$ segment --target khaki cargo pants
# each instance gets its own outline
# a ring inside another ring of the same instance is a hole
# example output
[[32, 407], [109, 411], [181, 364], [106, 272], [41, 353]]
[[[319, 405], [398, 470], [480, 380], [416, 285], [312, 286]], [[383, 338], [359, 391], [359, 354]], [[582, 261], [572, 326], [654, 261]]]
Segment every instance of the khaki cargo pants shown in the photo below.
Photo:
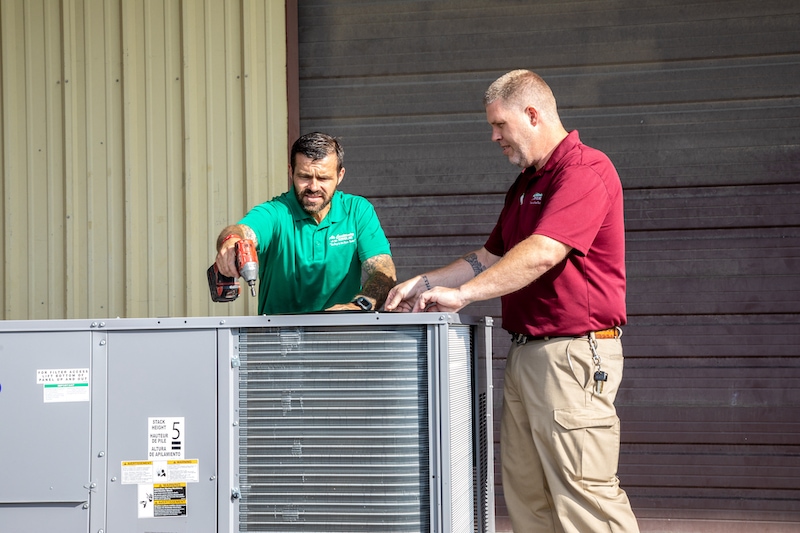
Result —
[[621, 339], [597, 339], [602, 370], [609, 376], [600, 395], [594, 392], [594, 366], [588, 338], [559, 337], [518, 345], [512, 341], [505, 370], [504, 401], [501, 428], [501, 454], [504, 494], [515, 533], [597, 533], [601, 532], [637, 533], [639, 529], [625, 492], [620, 488], [617, 473], [620, 443], [620, 423], [613, 403], [624, 371]]

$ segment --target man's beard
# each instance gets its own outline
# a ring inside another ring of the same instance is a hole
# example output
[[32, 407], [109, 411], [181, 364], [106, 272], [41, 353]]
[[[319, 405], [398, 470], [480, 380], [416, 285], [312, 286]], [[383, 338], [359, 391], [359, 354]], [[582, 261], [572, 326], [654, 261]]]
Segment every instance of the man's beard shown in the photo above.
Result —
[[331, 198], [329, 197], [322, 196], [322, 204], [310, 203], [306, 203], [305, 200], [306, 195], [305, 191], [303, 192], [296, 192], [296, 197], [301, 206], [306, 213], [312, 216], [324, 210], [331, 202]]
[[511, 152], [507, 157], [510, 163], [521, 168], [527, 168], [531, 165], [526, 158], [526, 155], [515, 145], [509, 145]]

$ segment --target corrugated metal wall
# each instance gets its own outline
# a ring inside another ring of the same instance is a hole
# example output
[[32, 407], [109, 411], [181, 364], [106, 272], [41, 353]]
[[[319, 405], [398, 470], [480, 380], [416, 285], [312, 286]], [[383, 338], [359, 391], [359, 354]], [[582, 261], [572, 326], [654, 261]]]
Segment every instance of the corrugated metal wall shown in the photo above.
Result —
[[287, 136], [285, 9], [283, 1], [239, 0], [1, 0], [0, 5], [0, 118], [0, 159], [2, 198], [0, 265], [0, 319], [26, 319], [102, 317], [189, 316], [255, 313], [255, 303], [241, 297], [235, 304], [211, 304], [205, 271], [215, 256], [214, 241], [221, 228], [241, 217], [250, 206], [286, 190]]
[[[323, 129], [344, 139], [347, 173], [343, 189], [372, 198], [389, 236], [401, 280], [482, 245], [499, 212], [504, 192], [517, 173], [491, 142], [481, 103], [482, 91], [500, 74], [519, 67], [534, 69], [553, 85], [566, 127], [579, 130], [584, 141], [607, 152], [618, 167], [626, 192], [630, 324], [625, 330], [626, 374], [619, 400], [623, 434], [620, 475], [646, 532], [797, 531], [800, 521], [800, 208], [800, 5], [794, 0], [517, 1], [513, 0], [365, 1], [299, 0], [300, 129]], [[502, 376], [508, 339], [496, 329], [495, 376]], [[467, 307], [470, 314], [500, 314], [497, 301]], [[499, 486], [498, 531], [510, 531]], [[497, 380], [495, 400], [499, 406], [502, 381]]]

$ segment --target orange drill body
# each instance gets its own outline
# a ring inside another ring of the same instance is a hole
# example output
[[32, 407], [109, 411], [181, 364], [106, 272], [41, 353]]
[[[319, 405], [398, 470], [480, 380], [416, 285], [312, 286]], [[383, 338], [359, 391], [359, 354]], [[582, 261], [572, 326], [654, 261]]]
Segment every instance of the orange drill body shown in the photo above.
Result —
[[255, 284], [258, 276], [258, 260], [254, 242], [248, 239], [244, 239], [236, 242], [236, 263], [240, 274], [249, 285], [251, 294], [254, 298], [256, 295], [256, 288]]
[[[240, 274], [249, 285], [252, 297], [257, 295], [255, 285], [258, 275], [258, 260], [254, 242], [248, 239], [244, 239], [235, 242], [236, 266]], [[207, 273], [211, 297], [214, 302], [230, 302], [236, 300], [240, 292], [240, 286], [237, 279], [220, 274], [215, 262], [208, 268]]]

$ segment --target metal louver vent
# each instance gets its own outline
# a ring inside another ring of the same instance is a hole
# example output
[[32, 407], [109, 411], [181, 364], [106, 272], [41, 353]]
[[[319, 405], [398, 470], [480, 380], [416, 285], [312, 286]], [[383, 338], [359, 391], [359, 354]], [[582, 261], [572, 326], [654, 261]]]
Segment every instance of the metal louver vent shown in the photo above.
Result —
[[249, 328], [240, 330], [239, 407], [239, 464], [241, 499], [239, 522], [241, 531], [286, 532], [363, 532], [367, 533], [418, 532], [430, 530], [430, 507], [428, 365], [427, 329], [422, 326], [377, 328]]
[[470, 328], [466, 326], [454, 326], [449, 329], [448, 371], [449, 377], [449, 400], [446, 407], [449, 411], [450, 439], [450, 450], [449, 461], [452, 472], [452, 484], [451, 491], [452, 497], [451, 522], [453, 531], [469, 531], [473, 529], [475, 519], [473, 493], [474, 468], [472, 422], [472, 384], [471, 343]]

